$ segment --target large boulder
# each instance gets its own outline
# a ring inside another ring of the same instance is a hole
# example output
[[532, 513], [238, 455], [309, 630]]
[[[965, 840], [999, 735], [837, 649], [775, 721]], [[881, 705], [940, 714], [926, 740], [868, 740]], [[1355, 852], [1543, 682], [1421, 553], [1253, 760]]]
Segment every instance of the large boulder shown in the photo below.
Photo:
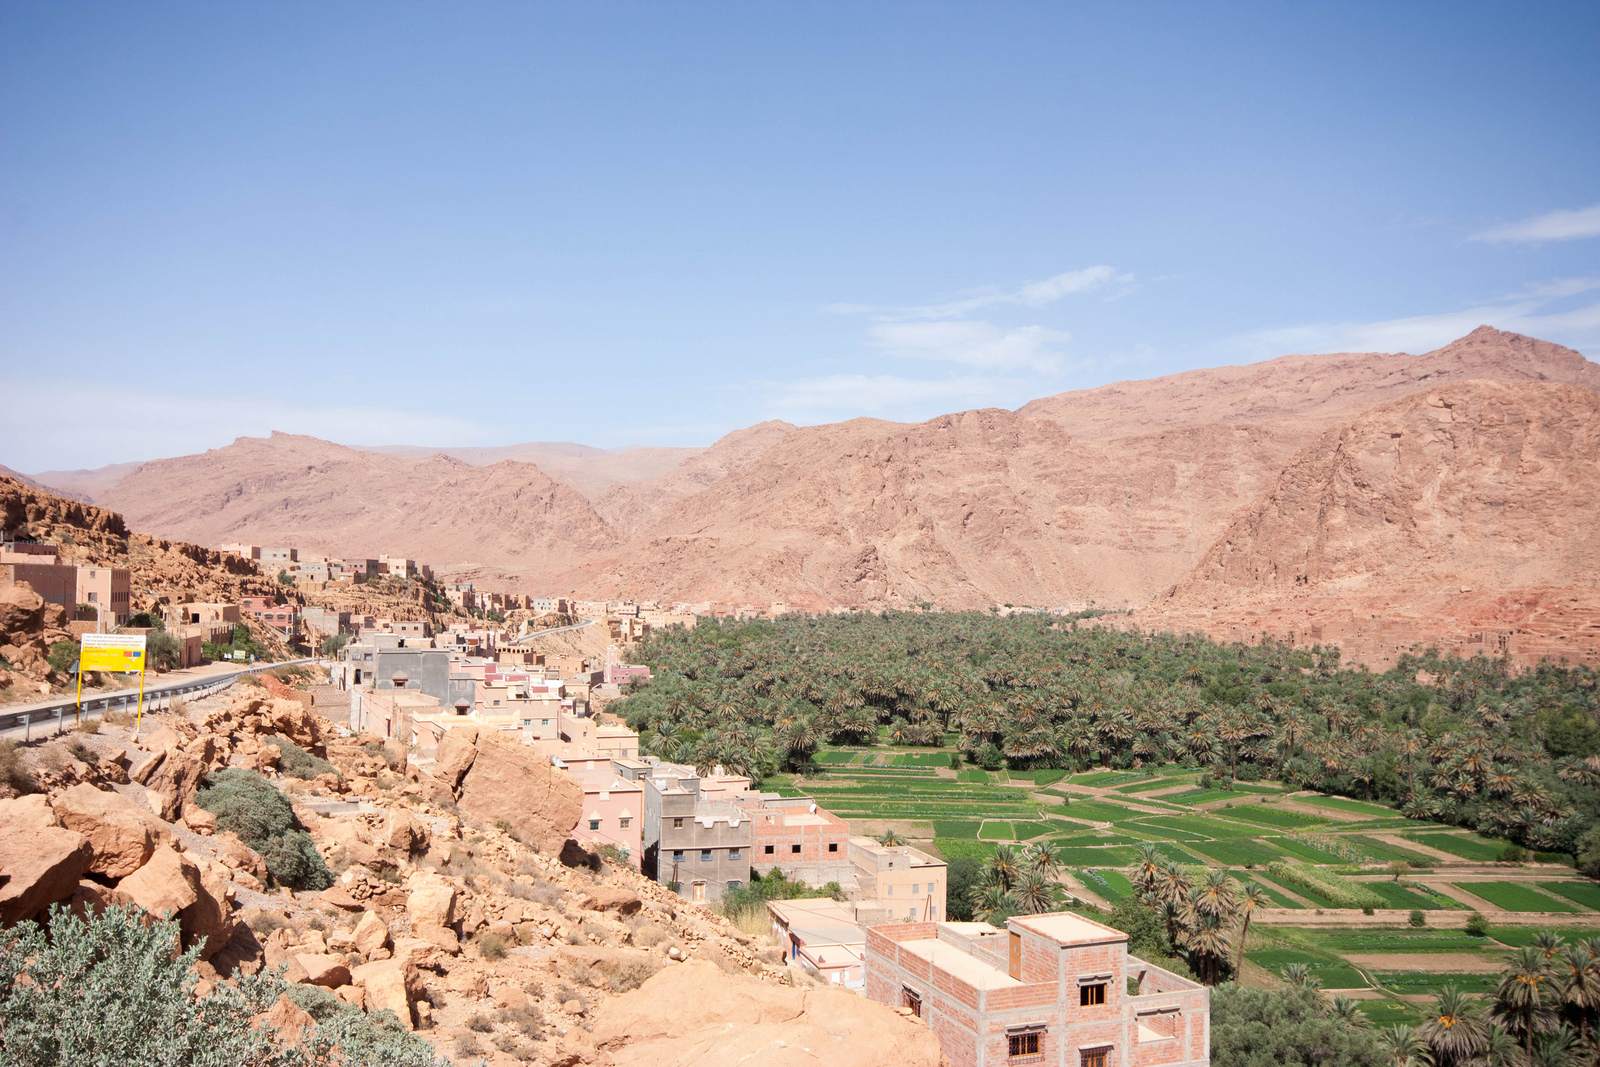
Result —
[[377, 958], [386, 953], [390, 937], [388, 928], [375, 910], [366, 910], [353, 931], [352, 938], [355, 950], [362, 956], [369, 960]]
[[550, 765], [549, 758], [509, 736], [486, 732], [479, 739], [475, 755], [462, 781], [458, 799], [459, 809], [466, 815], [488, 823], [505, 823], [515, 837], [537, 850], [550, 854], [558, 854], [578, 823], [582, 810], [582, 789], [574, 778]]
[[31, 794], [0, 801], [0, 828], [7, 832], [19, 829], [40, 829], [58, 825], [55, 814], [44, 794]]
[[462, 780], [470, 768], [476, 756], [479, 730], [475, 724], [463, 724], [447, 730], [438, 747], [437, 756], [432, 773], [453, 791], [459, 788]]
[[141, 868], [118, 883], [115, 891], [118, 898], [156, 916], [178, 919], [185, 947], [201, 945], [201, 958], [208, 958], [222, 949], [232, 932], [231, 908], [228, 901], [229, 886], [225, 867], [210, 864], [205, 872], [191, 859], [169, 848], [158, 848], [150, 860]]
[[58, 793], [51, 802], [56, 816], [62, 826], [86, 836], [94, 853], [90, 871], [112, 879], [119, 879], [134, 873], [150, 859], [159, 841], [167, 835], [166, 828], [154, 819], [149, 811], [133, 800], [121, 794], [82, 783]]
[[748, 976], [727, 974], [708, 961], [692, 960], [657, 973], [633, 991], [602, 1003], [591, 1030], [597, 1048], [617, 1067], [731, 1067], [759, 1061], [764, 1067], [809, 1067], [822, 1062], [834, 1067], [873, 1067], [890, 1062], [900, 1067], [937, 1067], [944, 1062], [936, 1036], [928, 1028], [853, 993], [831, 988], [804, 989], [770, 985]]
[[25, 582], [19, 582], [0, 588], [0, 636], [11, 636], [20, 645], [24, 636], [43, 630], [45, 600]]
[[453, 883], [439, 875], [426, 872], [419, 872], [412, 875], [407, 883], [408, 895], [406, 908], [411, 918], [412, 929], [417, 937], [453, 950], [459, 940], [456, 931], [456, 888]]
[[344, 960], [338, 956], [330, 954], [308, 953], [300, 953], [294, 958], [305, 975], [305, 982], [334, 990], [351, 982], [351, 973]]
[[412, 1007], [422, 992], [420, 976], [415, 965], [405, 959], [388, 959], [371, 962], [356, 967], [352, 973], [352, 981], [364, 989], [364, 1001], [368, 1011], [388, 1010], [392, 1012], [407, 1029], [415, 1029], [416, 1022]]
[[152, 809], [165, 821], [174, 821], [183, 813], [185, 806], [193, 797], [205, 775], [225, 761], [214, 736], [206, 734], [186, 743], [181, 750], [169, 750], [168, 755], [154, 771], [146, 784]]
[[0, 834], [0, 923], [7, 925], [36, 917], [52, 903], [69, 899], [74, 895], [80, 878], [89, 868], [93, 853], [89, 843], [81, 834], [58, 827], [7, 827]]

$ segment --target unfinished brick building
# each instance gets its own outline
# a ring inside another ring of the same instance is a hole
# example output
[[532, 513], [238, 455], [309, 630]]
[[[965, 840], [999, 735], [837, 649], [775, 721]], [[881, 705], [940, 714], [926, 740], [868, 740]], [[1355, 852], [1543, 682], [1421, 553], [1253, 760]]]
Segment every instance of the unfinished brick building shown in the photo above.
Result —
[[1209, 991], [1204, 987], [1127, 954], [1127, 934], [1071, 913], [1012, 917], [1003, 930], [987, 923], [909, 923], [875, 926], [868, 930], [865, 964], [867, 997], [920, 1017], [935, 1032], [952, 1067], [1000, 1067], [1011, 1064], [1035, 1064], [1059, 1067], [1207, 1067], [1209, 1063]]

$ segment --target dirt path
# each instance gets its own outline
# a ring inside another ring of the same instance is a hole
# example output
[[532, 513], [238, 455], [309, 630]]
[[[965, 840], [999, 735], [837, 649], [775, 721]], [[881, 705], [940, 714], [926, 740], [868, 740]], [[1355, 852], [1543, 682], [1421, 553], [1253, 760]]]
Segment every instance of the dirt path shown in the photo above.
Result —
[[1447, 953], [1394, 953], [1367, 952], [1341, 954], [1346, 961], [1363, 970], [1387, 972], [1419, 971], [1437, 973], [1496, 973], [1503, 969], [1505, 960], [1475, 952]]

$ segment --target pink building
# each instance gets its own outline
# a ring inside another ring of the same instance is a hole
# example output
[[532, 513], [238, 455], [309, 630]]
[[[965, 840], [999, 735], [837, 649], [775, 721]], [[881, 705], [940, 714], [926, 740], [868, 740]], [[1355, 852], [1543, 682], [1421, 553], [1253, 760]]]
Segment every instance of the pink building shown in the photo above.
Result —
[[1209, 990], [1128, 954], [1126, 933], [1071, 913], [1011, 917], [1004, 930], [985, 923], [910, 923], [875, 926], [868, 930], [865, 963], [867, 996], [874, 1001], [910, 1011], [935, 1032], [951, 1067], [994, 1067], [1020, 1063], [1075, 1067], [1209, 1067]]
[[584, 754], [552, 756], [552, 762], [564, 768], [577, 779], [584, 792], [583, 810], [573, 836], [579, 842], [593, 848], [609, 845], [623, 851], [635, 869], [642, 863], [643, 789], [639, 783], [621, 776], [609, 756]]

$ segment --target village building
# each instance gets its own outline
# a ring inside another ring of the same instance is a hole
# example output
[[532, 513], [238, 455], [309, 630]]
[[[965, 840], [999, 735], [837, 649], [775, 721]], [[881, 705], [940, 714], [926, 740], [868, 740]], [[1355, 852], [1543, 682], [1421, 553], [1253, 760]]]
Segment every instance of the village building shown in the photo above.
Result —
[[240, 613], [242, 617], [254, 620], [275, 630], [288, 640], [294, 636], [298, 623], [298, 609], [292, 604], [278, 604], [274, 598], [262, 596], [249, 596], [241, 598]]
[[886, 921], [888, 917], [874, 906], [819, 897], [767, 902], [767, 910], [773, 936], [783, 946], [788, 964], [811, 974], [829, 984], [861, 991], [865, 985], [866, 928], [871, 924]]
[[779, 868], [789, 877], [816, 886], [834, 882], [852, 890], [857, 882], [849, 850], [850, 834], [848, 824], [807, 797], [782, 797], [770, 794], [756, 794], [753, 800], [746, 802], [745, 809], [752, 819], [752, 844], [751, 869], [764, 876]]
[[183, 602], [171, 605], [165, 612], [168, 629], [175, 635], [198, 634], [203, 642], [221, 645], [231, 643], [233, 630], [242, 620], [239, 604], [212, 602]]
[[945, 862], [909, 845], [886, 845], [870, 837], [854, 836], [849, 839], [849, 859], [855, 871], [856, 887], [855, 898], [861, 902], [876, 901], [893, 919], [905, 921], [938, 922], [946, 918], [947, 866]]
[[865, 958], [866, 995], [921, 1019], [937, 1036], [951, 1067], [994, 1067], [1023, 1063], [1070, 1067], [1206, 1067], [1209, 1063], [1209, 991], [1203, 986], [1127, 954], [1127, 934], [1073, 913], [1013, 916], [1003, 928], [984, 923], [922, 922], [876, 925], [868, 929]]
[[77, 598], [79, 584], [78, 569], [72, 566], [57, 564], [53, 551], [49, 555], [7, 551], [0, 559], [0, 589], [24, 582], [47, 603], [61, 608], [67, 621], [75, 618], [77, 606], [80, 602]]
[[583, 810], [573, 836], [582, 844], [596, 849], [607, 845], [621, 852], [636, 870], [641, 866], [644, 817], [644, 790], [640, 782], [624, 777], [610, 757], [593, 754], [567, 754], [552, 757], [552, 763], [567, 770], [578, 781], [584, 792]]
[[94, 605], [98, 613], [102, 613], [106, 622], [122, 625], [128, 621], [131, 613], [131, 575], [129, 569], [100, 566], [81, 566], [77, 567], [76, 595], [78, 604]]
[[648, 769], [641, 781], [644, 790], [645, 816], [642, 845], [642, 873], [696, 903], [712, 903], [720, 900], [724, 893], [749, 882], [752, 822], [739, 805], [724, 799], [713, 800], [702, 796], [701, 780], [691, 767], [661, 762], [645, 765]]

